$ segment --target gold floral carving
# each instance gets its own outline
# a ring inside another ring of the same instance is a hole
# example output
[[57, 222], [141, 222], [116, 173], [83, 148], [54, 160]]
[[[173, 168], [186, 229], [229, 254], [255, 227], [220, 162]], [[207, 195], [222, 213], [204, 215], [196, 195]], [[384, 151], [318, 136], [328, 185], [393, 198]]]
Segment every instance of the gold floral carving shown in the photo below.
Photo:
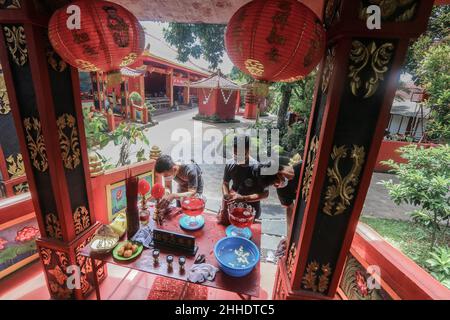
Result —
[[[381, 18], [383, 21], [406, 22], [412, 20], [415, 14], [417, 6], [417, 0], [373, 0], [371, 1], [362, 1], [360, 7], [360, 11], [359, 18], [362, 20], [367, 20], [368, 16], [367, 9], [369, 5], [379, 5], [381, 13]], [[363, 3], [366, 2], [366, 4]]]
[[40, 255], [41, 259], [43, 262], [44, 266], [46, 266], [50, 265], [51, 262], [52, 252], [50, 249], [46, 248], [41, 248], [40, 251]]
[[355, 193], [355, 189], [359, 181], [359, 177], [365, 160], [365, 154], [364, 147], [357, 146], [355, 145], [351, 148], [350, 157], [352, 161], [352, 167], [347, 175], [343, 176], [340, 166], [340, 161], [348, 156], [348, 149], [345, 145], [338, 147], [334, 146], [331, 156], [333, 163], [332, 167], [327, 169], [327, 174], [330, 184], [327, 188], [325, 196], [325, 202], [323, 212], [331, 216], [342, 214], [350, 205]]
[[11, 110], [10, 104], [6, 87], [3, 76], [0, 75], [0, 115], [4, 115], [8, 114]]
[[100, 71], [95, 65], [87, 61], [80, 59], [75, 60], [75, 64], [76, 63], [78, 68], [84, 71], [89, 72], [95, 72]]
[[[72, 170], [76, 168], [80, 165], [81, 161], [80, 159], [81, 155], [79, 140], [75, 117], [69, 114], [64, 114], [58, 118], [57, 121], [58, 130], [61, 153], [64, 165], [66, 169], [70, 169]], [[66, 135], [65, 130], [68, 129], [68, 135]]]
[[81, 206], [77, 208], [73, 214], [73, 216], [75, 231], [76, 235], [80, 234], [82, 232], [88, 228], [91, 225], [89, 213], [86, 207], [82, 206]]
[[29, 186], [27, 182], [24, 182], [13, 186], [13, 191], [15, 195], [21, 194], [24, 193], [29, 192]]
[[20, 9], [21, 7], [19, 0], [9, 0], [11, 1], [5, 0], [0, 0], [0, 9]]
[[321, 89], [322, 89], [322, 93], [325, 94], [327, 93], [330, 79], [334, 70], [335, 62], [335, 47], [331, 47], [328, 51], [323, 72], [322, 84]]
[[302, 188], [302, 196], [305, 201], [307, 200], [309, 193], [312, 180], [313, 171], [316, 158], [316, 154], [318, 149], [319, 143], [318, 137], [314, 136], [311, 141], [307, 156], [306, 162], [305, 173], [304, 182]]
[[133, 63], [138, 57], [139, 56], [135, 53], [130, 53], [129, 55], [125, 56], [122, 60], [122, 61], [120, 65], [121, 67], [125, 67]]
[[26, 47], [26, 41], [25, 34], [23, 26], [11, 26], [13, 27], [4, 26], [5, 36], [7, 45], [10, 53], [14, 61], [17, 65], [22, 66], [26, 64], [28, 60], [28, 51]]
[[25, 169], [22, 154], [18, 153], [15, 157], [14, 155], [10, 155], [6, 160], [7, 164], [7, 169], [10, 176], [10, 178], [16, 178], [24, 175], [25, 173]]
[[294, 272], [296, 253], [296, 245], [297, 244], [293, 243], [292, 244], [288, 254], [288, 258], [286, 264], [287, 270], [287, 274], [290, 279], [292, 276], [293, 270]]
[[41, 124], [39, 120], [33, 117], [34, 118], [24, 118], [24, 125], [26, 136], [27, 144], [31, 159], [34, 167], [38, 170], [42, 172], [47, 171], [48, 167], [48, 163], [46, 149], [43, 134], [42, 136]]
[[264, 72], [264, 66], [260, 61], [253, 59], [247, 59], [245, 62], [245, 66], [251, 75], [256, 76], [263, 76]]
[[[352, 48], [350, 56], [349, 78], [351, 78], [350, 84], [353, 95], [358, 96], [363, 94], [363, 98], [368, 98], [374, 95], [378, 88], [380, 81], [384, 80], [384, 75], [388, 70], [387, 66], [391, 60], [394, 48], [393, 44], [389, 42], [383, 44], [379, 47], [372, 41], [369, 45], [365, 46], [362, 42], [356, 40], [352, 42]], [[364, 80], [364, 86], [361, 73], [367, 66], [369, 63], [372, 70], [370, 78]]]
[[67, 64], [64, 60], [59, 57], [53, 49], [49, 47], [47, 50], [47, 60], [49, 64], [54, 70], [58, 72], [62, 72], [66, 70], [68, 65]]
[[390, 299], [390, 297], [383, 294], [381, 289], [374, 288], [369, 285], [369, 282], [374, 278], [367, 271], [354, 257], [350, 255], [347, 258], [345, 266], [341, 280], [339, 286], [345, 295], [349, 300], [377, 300]]
[[302, 282], [304, 289], [312, 290], [314, 292], [324, 293], [328, 289], [329, 283], [329, 278], [331, 274], [331, 269], [330, 264], [320, 265], [317, 261], [312, 261], [307, 265], [306, 272], [303, 278]]
[[58, 239], [62, 240], [62, 235], [61, 226], [57, 216], [52, 213], [50, 213], [46, 215], [45, 222], [47, 235], [51, 238]]

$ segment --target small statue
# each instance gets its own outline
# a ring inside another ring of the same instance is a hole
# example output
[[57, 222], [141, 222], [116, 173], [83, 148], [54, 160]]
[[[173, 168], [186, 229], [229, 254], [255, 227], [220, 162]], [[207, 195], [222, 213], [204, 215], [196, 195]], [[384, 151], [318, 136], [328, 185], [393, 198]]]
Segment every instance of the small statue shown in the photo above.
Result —
[[186, 258], [184, 256], [180, 256], [179, 259], [178, 264], [179, 262], [179, 268], [180, 274], [183, 274], [185, 272], [185, 268]]

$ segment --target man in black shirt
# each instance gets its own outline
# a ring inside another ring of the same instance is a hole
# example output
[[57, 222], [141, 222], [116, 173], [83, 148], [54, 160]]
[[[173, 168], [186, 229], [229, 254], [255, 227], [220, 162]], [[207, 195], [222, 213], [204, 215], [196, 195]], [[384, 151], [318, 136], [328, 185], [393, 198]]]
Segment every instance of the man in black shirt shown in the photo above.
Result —
[[[250, 144], [250, 140], [248, 136], [235, 136], [233, 145], [234, 159], [228, 161], [225, 167], [222, 187], [223, 197], [223, 202], [222, 207], [219, 213], [219, 223], [228, 224], [228, 218], [227, 205], [233, 202], [243, 202], [247, 203], [253, 207], [256, 214], [255, 218], [259, 218], [261, 214], [260, 200], [264, 199], [268, 197], [268, 192], [264, 186], [260, 183], [257, 174], [258, 166], [258, 162], [249, 156]], [[245, 154], [243, 163], [239, 163], [237, 159], [238, 144], [243, 143], [245, 144]]]
[[200, 167], [194, 162], [187, 164], [175, 164], [170, 156], [166, 155], [162, 155], [156, 160], [155, 169], [156, 173], [160, 174], [168, 181], [174, 180], [178, 185], [178, 189], [176, 193], [166, 194], [161, 201], [162, 206], [167, 205], [174, 200], [177, 200], [177, 205], [179, 206], [179, 200], [184, 197], [191, 197], [197, 194], [202, 194], [204, 184]]

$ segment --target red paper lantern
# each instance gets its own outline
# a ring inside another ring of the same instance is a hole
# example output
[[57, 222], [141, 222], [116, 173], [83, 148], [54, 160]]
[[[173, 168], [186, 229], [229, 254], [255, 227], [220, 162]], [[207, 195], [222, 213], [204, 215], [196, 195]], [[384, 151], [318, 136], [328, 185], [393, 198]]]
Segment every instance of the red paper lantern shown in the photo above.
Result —
[[252, 76], [257, 80], [268, 81], [282, 81], [286, 82], [298, 80], [307, 75], [315, 68], [322, 58], [325, 48], [325, 31], [320, 20], [311, 9], [296, 0], [255, 0], [240, 8], [232, 17], [227, 27], [225, 41], [227, 52], [232, 62], [242, 71]]
[[156, 199], [160, 199], [164, 196], [165, 192], [165, 189], [163, 185], [158, 183], [156, 183], [152, 188], [151, 193], [152, 197]]
[[[93, 72], [108, 72], [109, 80], [115, 82], [120, 81], [120, 68], [131, 64], [142, 54], [145, 44], [145, 35], [142, 27], [134, 15], [120, 5], [108, 1], [92, 0], [83, 0], [72, 2], [57, 10], [50, 19], [48, 31], [51, 44], [57, 53], [69, 64], [84, 71]], [[75, 13], [67, 6], [75, 6], [79, 8], [79, 14], [80, 29], [69, 28], [71, 19]]]
[[138, 183], [138, 191], [141, 196], [145, 196], [150, 190], [150, 185], [148, 181], [144, 179], [140, 179]]

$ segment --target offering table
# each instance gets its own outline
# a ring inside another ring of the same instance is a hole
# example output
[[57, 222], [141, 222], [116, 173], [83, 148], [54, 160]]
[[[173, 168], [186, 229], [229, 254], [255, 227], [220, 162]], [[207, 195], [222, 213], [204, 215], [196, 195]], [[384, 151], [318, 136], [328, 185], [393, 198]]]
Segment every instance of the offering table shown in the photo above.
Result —
[[[202, 229], [195, 231], [185, 231], [179, 227], [179, 219], [181, 215], [171, 215], [166, 218], [161, 226], [156, 227], [159, 229], [190, 235], [195, 237], [198, 250], [195, 256], [188, 256], [184, 253], [162, 248], [157, 248], [160, 252], [159, 261], [159, 265], [155, 266], [153, 260], [152, 253], [153, 249], [144, 249], [141, 255], [135, 259], [130, 261], [119, 261], [113, 258], [111, 253], [99, 255], [92, 252], [89, 245], [82, 249], [81, 254], [92, 259], [103, 262], [101, 264], [113, 264], [139, 271], [184, 281], [188, 283], [187, 277], [189, 270], [194, 263], [197, 256], [204, 255], [206, 259], [205, 263], [210, 264], [218, 268], [218, 264], [214, 256], [214, 246], [216, 242], [225, 236], [225, 226], [217, 224], [216, 219], [216, 214], [211, 212], [204, 212], [205, 225]], [[259, 297], [260, 289], [260, 264], [259, 261], [251, 273], [244, 277], [236, 278], [227, 275], [221, 271], [217, 271], [214, 281], [206, 281], [199, 284], [205, 286], [237, 293], [243, 299], [254, 297]], [[260, 248], [261, 238], [261, 225], [258, 223], [254, 223], [251, 228], [253, 233], [252, 241]], [[185, 273], [179, 273], [178, 256], [186, 256]], [[168, 271], [166, 257], [169, 255], [175, 256], [172, 271]], [[96, 295], [97, 299], [101, 299], [99, 284], [93, 276]], [[92, 263], [94, 274], [99, 267], [96, 263]]]

